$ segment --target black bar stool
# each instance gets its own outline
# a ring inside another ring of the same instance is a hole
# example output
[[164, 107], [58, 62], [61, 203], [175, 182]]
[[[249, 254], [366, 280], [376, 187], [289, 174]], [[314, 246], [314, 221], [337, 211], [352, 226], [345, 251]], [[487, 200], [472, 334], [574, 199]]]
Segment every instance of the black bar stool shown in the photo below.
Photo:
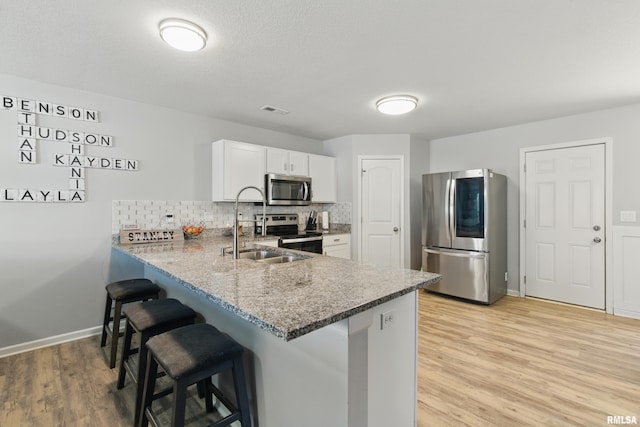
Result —
[[[142, 278], [137, 278], [113, 282], [105, 286], [107, 292], [103, 325], [101, 341], [101, 348], [106, 345], [107, 336], [111, 337], [111, 344], [109, 366], [115, 368], [118, 341], [120, 334], [120, 324], [122, 313], [122, 306], [127, 303], [152, 299], [158, 299], [161, 288], [149, 280]], [[115, 301], [115, 307], [113, 316], [111, 316], [113, 301]], [[108, 325], [113, 320], [113, 327]]]
[[[184, 427], [186, 392], [188, 386], [196, 384], [203, 389], [207, 412], [213, 412], [212, 393], [232, 414], [210, 425], [210, 427], [222, 427], [239, 420], [243, 427], [250, 427], [250, 411], [242, 359], [243, 347], [227, 335], [219, 331], [211, 324], [196, 324], [175, 329], [150, 338], [147, 343], [149, 354], [146, 366], [142, 410], [139, 427], [147, 427], [150, 420], [155, 426], [159, 425], [157, 418], [151, 407], [154, 400], [173, 393], [173, 406], [171, 420], [172, 427]], [[232, 370], [234, 381], [236, 406], [211, 382], [211, 376], [229, 369]], [[159, 364], [172, 381], [172, 386], [155, 394], [155, 385]]]
[[[148, 301], [129, 305], [123, 308], [123, 312], [127, 319], [127, 323], [125, 331], [122, 355], [120, 361], [117, 389], [123, 389], [127, 372], [137, 386], [135, 406], [134, 425], [138, 424], [140, 413], [145, 370], [148, 352], [145, 344], [151, 337], [176, 328], [195, 323], [196, 312], [176, 299], [169, 298]], [[132, 337], [134, 332], [140, 333], [140, 348], [131, 348]], [[136, 373], [129, 357], [138, 353], [138, 369]]]

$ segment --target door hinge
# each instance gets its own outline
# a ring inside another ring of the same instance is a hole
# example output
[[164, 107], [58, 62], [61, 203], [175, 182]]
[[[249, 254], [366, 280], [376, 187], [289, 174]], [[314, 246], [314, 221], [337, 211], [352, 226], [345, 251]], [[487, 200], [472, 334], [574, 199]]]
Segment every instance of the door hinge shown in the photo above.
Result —
[[523, 227], [526, 228], [526, 219], [524, 219], [523, 222]]
[[524, 167], [524, 171], [526, 174], [526, 162], [523, 166]]
[[524, 281], [525, 286], [526, 284], [526, 275], [524, 275], [523, 279]]

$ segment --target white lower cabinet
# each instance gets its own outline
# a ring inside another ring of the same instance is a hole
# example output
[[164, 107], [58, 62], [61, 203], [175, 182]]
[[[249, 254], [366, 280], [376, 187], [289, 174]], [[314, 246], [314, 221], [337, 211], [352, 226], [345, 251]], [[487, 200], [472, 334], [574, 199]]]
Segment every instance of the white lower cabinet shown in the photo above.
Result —
[[340, 258], [351, 259], [350, 234], [335, 234], [333, 235], [327, 235], [323, 236], [323, 254], [329, 256], [339, 257]]

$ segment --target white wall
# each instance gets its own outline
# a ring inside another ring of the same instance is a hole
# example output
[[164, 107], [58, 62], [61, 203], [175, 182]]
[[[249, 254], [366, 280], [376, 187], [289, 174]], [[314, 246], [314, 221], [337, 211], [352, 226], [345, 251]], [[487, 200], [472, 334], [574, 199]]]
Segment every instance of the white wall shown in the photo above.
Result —
[[411, 232], [410, 239], [410, 245], [411, 249], [410, 258], [410, 268], [419, 270], [421, 268], [422, 258], [421, 259], [422, 247], [422, 175], [428, 172], [429, 142], [411, 136], [410, 145], [410, 157], [409, 161], [410, 173], [410, 219], [409, 223]]
[[[508, 265], [509, 277], [508, 290], [513, 291], [519, 290], [518, 278], [519, 228], [518, 220], [519, 212], [519, 149], [526, 147], [592, 139], [602, 137], [613, 137], [613, 225], [619, 224], [620, 210], [631, 210], [640, 211], [640, 188], [638, 184], [637, 163], [640, 158], [640, 103], [629, 106], [566, 117], [448, 138], [437, 139], [430, 142], [429, 161], [430, 172], [476, 168], [490, 168], [508, 176]], [[624, 225], [639, 226], [638, 222]]]
[[[105, 294], [104, 285], [133, 272], [111, 260], [111, 200], [210, 200], [211, 188], [210, 142], [224, 138], [319, 154], [323, 154], [322, 145], [319, 141], [87, 92], [42, 83], [0, 74], [0, 95], [39, 100], [101, 111], [101, 123], [88, 123], [38, 115], [38, 125], [66, 129], [91, 131], [114, 136], [114, 148], [87, 147], [87, 154], [140, 160], [140, 170], [136, 172], [86, 169], [87, 201], [83, 203], [28, 203], [0, 202], [0, 349], [15, 345], [101, 325]], [[26, 165], [17, 163], [17, 113], [13, 111], [0, 109], [0, 187], [67, 188], [68, 168], [51, 166], [51, 153], [69, 152], [66, 143], [38, 141], [39, 165]]]

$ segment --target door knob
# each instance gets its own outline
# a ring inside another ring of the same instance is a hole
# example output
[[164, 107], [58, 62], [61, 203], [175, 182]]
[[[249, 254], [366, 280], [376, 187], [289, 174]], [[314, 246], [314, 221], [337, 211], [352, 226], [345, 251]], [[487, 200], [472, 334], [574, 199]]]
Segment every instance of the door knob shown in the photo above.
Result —
[[393, 230], [394, 232], [398, 232], [399, 228], [398, 227], [394, 227]]
[[598, 225], [594, 225], [593, 228], [593, 230], [598, 231], [600, 230], [600, 226]]
[[602, 241], [600, 237], [596, 237], [592, 240], [596, 243], [600, 243]]

